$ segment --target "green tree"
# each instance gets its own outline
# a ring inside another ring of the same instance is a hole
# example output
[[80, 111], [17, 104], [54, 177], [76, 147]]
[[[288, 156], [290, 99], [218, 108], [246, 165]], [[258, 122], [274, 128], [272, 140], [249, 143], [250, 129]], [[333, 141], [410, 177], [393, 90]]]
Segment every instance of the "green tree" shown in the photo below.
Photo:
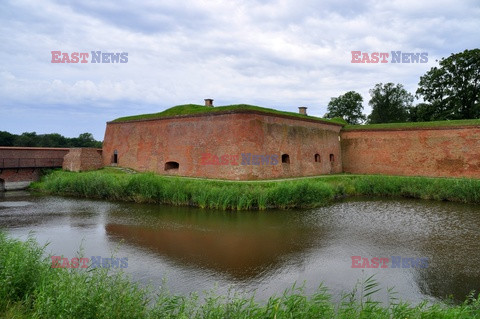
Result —
[[424, 75], [420, 78], [419, 87], [416, 92], [417, 96], [422, 96], [424, 100], [428, 102], [433, 106], [430, 110], [428, 117], [434, 120], [463, 119], [467, 119], [480, 118], [480, 49], [473, 49], [450, 55], [448, 58], [442, 58], [439, 63], [439, 67], [433, 67]]
[[341, 96], [332, 98], [328, 105], [328, 112], [325, 116], [328, 118], [342, 117], [348, 124], [361, 124], [366, 120], [366, 116], [362, 114], [363, 106], [362, 104], [363, 100], [362, 96], [358, 93], [354, 91], [350, 91]]
[[78, 138], [68, 138], [56, 133], [36, 135], [36, 132], [25, 132], [20, 135], [12, 134], [5, 131], [0, 131], [0, 146], [8, 146], [31, 147], [63, 147], [61, 148], [70, 147], [85, 147], [102, 148], [102, 142], [96, 141], [91, 133], [81, 133]]
[[13, 146], [30, 147], [38, 147], [42, 145], [39, 142], [39, 138], [36, 132], [25, 132], [15, 138], [15, 145]]
[[71, 139], [71, 143], [73, 147], [98, 147], [98, 148], [102, 147], [102, 143], [95, 140], [92, 134], [90, 133], [81, 133], [78, 138], [73, 138]]
[[420, 103], [414, 106], [409, 109], [409, 117], [408, 121], [413, 122], [421, 122], [432, 121], [443, 120], [448, 119], [445, 112], [441, 108], [429, 103]]
[[40, 139], [40, 145], [43, 147], [70, 147], [69, 143], [68, 138], [65, 137], [57, 133], [50, 133], [52, 134], [47, 134], [39, 135]]
[[377, 83], [374, 88], [370, 90], [371, 99], [370, 99], [369, 104], [372, 108], [372, 112], [368, 117], [368, 123], [372, 124], [379, 123], [385, 123], [406, 122], [408, 119], [408, 110], [412, 108], [412, 103], [414, 99], [413, 95], [405, 90], [402, 84], [386, 83], [387, 84]]
[[15, 139], [16, 135], [10, 133], [5, 131], [0, 131], [0, 146], [14, 146]]

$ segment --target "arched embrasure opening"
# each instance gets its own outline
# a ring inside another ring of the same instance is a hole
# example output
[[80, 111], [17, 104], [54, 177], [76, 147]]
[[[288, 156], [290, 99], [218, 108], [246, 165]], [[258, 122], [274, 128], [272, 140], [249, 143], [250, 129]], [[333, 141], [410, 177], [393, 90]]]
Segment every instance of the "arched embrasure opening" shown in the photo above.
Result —
[[288, 154], [282, 154], [282, 163], [290, 164], [290, 159]]
[[320, 162], [320, 156], [318, 153], [314, 155], [314, 158], [315, 162]]
[[334, 162], [334, 154], [330, 154], [330, 162]]
[[172, 170], [180, 169], [179, 168], [179, 164], [178, 162], [170, 161], [165, 163], [165, 171]]
[[4, 180], [0, 178], [0, 192], [6, 191], [5, 190], [5, 182]]

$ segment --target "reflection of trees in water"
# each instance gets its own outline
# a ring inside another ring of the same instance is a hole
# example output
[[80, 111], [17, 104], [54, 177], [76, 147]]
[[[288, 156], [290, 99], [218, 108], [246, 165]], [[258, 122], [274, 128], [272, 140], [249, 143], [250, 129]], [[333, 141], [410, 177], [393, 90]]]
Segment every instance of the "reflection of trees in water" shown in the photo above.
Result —
[[422, 293], [430, 295], [440, 299], [444, 299], [452, 297], [454, 301], [461, 302], [465, 301], [465, 297], [473, 290], [478, 293], [480, 289], [480, 278], [479, 274], [468, 274], [460, 273], [456, 270], [448, 267], [450, 269], [440, 269], [431, 267], [433, 268], [423, 271], [419, 275], [419, 281], [418, 283]]
[[478, 266], [480, 263], [480, 220], [475, 216], [479, 213], [470, 211], [471, 207], [466, 205], [457, 207], [456, 211], [452, 212], [439, 223], [443, 230], [433, 233], [422, 245], [422, 250], [428, 252], [429, 256], [429, 268], [418, 270], [418, 279], [417, 281], [422, 293], [428, 294], [440, 299], [452, 297], [455, 301], [463, 302], [469, 293], [474, 290], [478, 293], [480, 290], [480, 269]]
[[107, 223], [105, 227], [107, 233], [110, 237], [124, 239], [126, 242], [144, 247], [181, 264], [210, 269], [224, 273], [238, 279], [254, 278], [269, 271], [277, 270], [296, 254], [303, 254], [311, 245], [312, 241], [318, 239], [318, 235], [308, 228], [288, 221], [285, 215], [281, 216], [267, 213], [258, 213], [244, 212], [238, 213], [224, 212], [192, 211], [187, 208], [175, 209], [176, 213], [172, 214], [157, 211], [156, 218], [152, 219], [146, 214], [143, 225], [125, 225], [113, 223]]
[[[429, 267], [425, 269], [420, 269], [417, 274], [417, 283], [422, 293], [430, 295], [440, 299], [445, 299], [451, 297], [456, 301], [463, 302], [468, 294], [474, 289], [478, 294], [480, 287], [480, 270], [477, 266], [480, 262], [479, 256], [472, 254], [472, 247], [470, 246], [463, 249], [459, 249], [458, 245], [439, 244], [443, 246], [437, 249], [434, 257], [430, 258]], [[459, 242], [462, 243], [462, 238], [458, 238]], [[480, 247], [478, 247], [476, 252], [480, 251]]]
[[27, 192], [5, 192], [3, 200], [10, 201], [15, 205], [8, 207], [0, 207], [1, 212], [0, 227], [9, 228], [35, 228], [40, 226], [47, 227], [57, 227], [60, 225], [67, 225], [73, 228], [77, 228], [94, 229], [101, 221], [101, 217], [102, 213], [109, 210], [110, 203], [104, 202], [98, 202], [86, 200], [75, 200], [49, 196], [41, 197], [33, 197]]

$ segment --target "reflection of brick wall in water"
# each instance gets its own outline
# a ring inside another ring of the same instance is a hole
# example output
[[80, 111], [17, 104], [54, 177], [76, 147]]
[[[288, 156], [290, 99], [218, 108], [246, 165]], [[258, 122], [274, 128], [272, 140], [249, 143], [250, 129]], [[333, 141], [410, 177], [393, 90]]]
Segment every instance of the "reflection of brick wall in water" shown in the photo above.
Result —
[[21, 168], [19, 169], [3, 169], [0, 174], [0, 178], [4, 180], [5, 183], [13, 182], [34, 181], [38, 180], [38, 179], [40, 175], [40, 169], [28, 168]]
[[[103, 165], [111, 165], [117, 162], [119, 166], [132, 168], [141, 171], [151, 171], [161, 174], [241, 180], [261, 179], [317, 175], [342, 172], [339, 136], [341, 125], [308, 119], [268, 114], [253, 111], [245, 112], [236, 112], [232, 111], [149, 120], [118, 122], [108, 122], [103, 145]], [[201, 165], [203, 155], [208, 153], [219, 157], [229, 154], [241, 156], [241, 154], [277, 155], [280, 160], [278, 165], [218, 165]]]
[[393, 130], [374, 130], [342, 131], [341, 137], [343, 168], [346, 173], [366, 174], [380, 174], [414, 176], [451, 177], [467, 177], [480, 178], [480, 127], [476, 126], [453, 127]]

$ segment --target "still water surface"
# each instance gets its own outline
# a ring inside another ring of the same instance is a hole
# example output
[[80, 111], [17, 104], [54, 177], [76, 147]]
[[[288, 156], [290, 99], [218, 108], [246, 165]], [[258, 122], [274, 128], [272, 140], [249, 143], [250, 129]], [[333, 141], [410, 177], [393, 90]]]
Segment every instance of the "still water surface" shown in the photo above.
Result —
[[[220, 294], [230, 289], [247, 292], [255, 291], [257, 300], [263, 300], [274, 294], [279, 294], [294, 283], [305, 284], [307, 293], [311, 293], [323, 282], [335, 299], [339, 301], [341, 292], [350, 292], [359, 279], [374, 273], [384, 290], [376, 299], [385, 300], [387, 287], [393, 287], [401, 299], [417, 302], [422, 299], [434, 300], [453, 295], [459, 301], [472, 290], [480, 290], [480, 209], [474, 205], [402, 199], [374, 199], [356, 198], [336, 203], [327, 207], [309, 210], [249, 212], [227, 212], [192, 208], [124, 203], [45, 196], [35, 196], [25, 192], [7, 192], [0, 196], [0, 226], [13, 236], [24, 239], [31, 233], [41, 244], [48, 243], [47, 252], [71, 258], [76, 256], [81, 246], [86, 257], [95, 256], [129, 258], [127, 271], [137, 282], [159, 286], [165, 278], [170, 291], [177, 294], [187, 294], [216, 288]], [[397, 256], [429, 259], [428, 269], [396, 268], [375, 269], [353, 269], [351, 256], [389, 258]]]

